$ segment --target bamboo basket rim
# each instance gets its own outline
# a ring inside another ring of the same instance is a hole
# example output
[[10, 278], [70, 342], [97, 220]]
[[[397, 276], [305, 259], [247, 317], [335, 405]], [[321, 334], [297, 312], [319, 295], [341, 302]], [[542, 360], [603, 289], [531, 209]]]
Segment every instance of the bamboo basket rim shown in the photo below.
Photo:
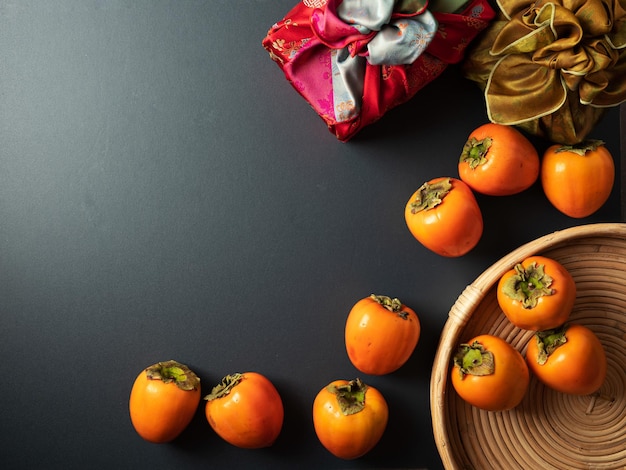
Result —
[[[439, 454], [446, 469], [457, 469], [468, 468], [467, 461], [464, 465], [459, 453], [465, 455], [465, 448], [459, 448], [459, 439], [452, 439], [448, 427], [449, 400], [458, 399], [453, 391], [449, 391], [448, 379], [453, 352], [456, 348], [460, 340], [469, 340], [460, 336], [485, 297], [496, 285], [501, 276], [518, 262], [529, 256], [563, 248], [568, 250], [570, 245], [575, 246], [575, 242], [587, 239], [601, 243], [611, 240], [624, 244], [624, 259], [617, 261], [626, 268], [626, 223], [596, 223], [567, 228], [543, 236], [521, 246], [504, 256], [484, 271], [470, 284], [466, 287], [450, 310], [442, 331], [433, 364], [430, 387], [430, 403], [433, 432]], [[482, 427], [482, 431], [497, 439], [500, 437], [500, 426], [508, 425], [500, 420], [495, 423], [467, 423], [467, 426]], [[617, 294], [608, 286], [608, 295], [620, 295], [626, 303], [626, 292], [621, 291]], [[618, 468], [626, 468], [626, 436], [623, 443], [623, 465]], [[503, 457], [504, 453], [500, 455], [490, 455], [486, 457], [495, 464], [498, 457]], [[620, 323], [626, 323], [626, 311], [620, 311]], [[479, 420], [484, 412], [479, 410], [472, 417]], [[509, 458], [517, 452], [525, 452], [516, 448], [507, 454]], [[624, 426], [626, 428], [626, 417], [622, 417]], [[626, 400], [621, 389], [621, 400]], [[530, 337], [531, 333], [525, 331], [526, 337]], [[594, 468], [609, 468], [609, 466], [600, 466]], [[512, 444], [504, 441], [503, 446]], [[626, 340], [626, 333], [622, 339]]]

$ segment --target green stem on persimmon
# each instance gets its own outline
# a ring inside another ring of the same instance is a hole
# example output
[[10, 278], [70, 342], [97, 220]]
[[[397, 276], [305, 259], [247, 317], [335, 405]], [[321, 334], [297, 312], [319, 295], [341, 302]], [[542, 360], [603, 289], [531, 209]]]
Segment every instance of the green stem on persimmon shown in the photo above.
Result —
[[493, 354], [489, 351], [485, 350], [483, 345], [476, 341], [471, 344], [461, 344], [458, 349], [453, 359], [455, 365], [459, 366], [461, 377], [468, 375], [483, 376], [493, 374], [495, 369]]
[[568, 327], [564, 325], [558, 328], [547, 330], [537, 332], [534, 336], [535, 340], [537, 341], [538, 351], [537, 363], [541, 365], [545, 364], [550, 355], [559, 347], [567, 342], [566, 332]]
[[200, 386], [200, 379], [189, 367], [174, 360], [170, 360], [168, 361], [160, 362], [149, 367], [145, 371], [149, 380], [160, 380], [166, 383], [173, 382], [176, 386], [182, 390], [189, 391], [194, 390]]
[[219, 384], [213, 387], [211, 393], [204, 397], [205, 400], [209, 401], [223, 397], [228, 395], [235, 386], [240, 383], [243, 378], [243, 374], [239, 373], [236, 373], [225, 376]]
[[473, 169], [486, 162], [486, 156], [492, 144], [493, 139], [489, 137], [479, 140], [474, 137], [472, 137], [466, 141], [460, 157], [460, 162], [467, 162], [471, 169]]
[[431, 209], [440, 204], [447, 193], [451, 190], [452, 186], [449, 177], [435, 183], [426, 182], [417, 191], [415, 199], [410, 203], [411, 211], [414, 214], [422, 211]]
[[330, 385], [328, 389], [329, 392], [335, 394], [341, 411], [344, 415], [350, 415], [362, 411], [365, 406], [365, 397], [368, 386], [358, 378], [357, 378], [343, 385]]
[[503, 293], [512, 299], [521, 303], [524, 308], [535, 308], [540, 297], [554, 294], [554, 291], [551, 287], [553, 280], [549, 275], [545, 273], [545, 266], [533, 262], [526, 268], [520, 263], [515, 266], [516, 274], [510, 277], [503, 286]]
[[381, 305], [389, 311], [397, 315], [403, 319], [407, 319], [409, 315], [402, 309], [403, 305], [401, 301], [397, 298], [391, 298], [387, 296], [371, 294], [370, 298], [371, 298]]
[[570, 152], [575, 153], [581, 156], [585, 156], [588, 152], [595, 151], [598, 147], [602, 146], [606, 143], [601, 140], [590, 139], [581, 142], [577, 144], [569, 145], [565, 145], [561, 146], [555, 150], [555, 153], [564, 152]]

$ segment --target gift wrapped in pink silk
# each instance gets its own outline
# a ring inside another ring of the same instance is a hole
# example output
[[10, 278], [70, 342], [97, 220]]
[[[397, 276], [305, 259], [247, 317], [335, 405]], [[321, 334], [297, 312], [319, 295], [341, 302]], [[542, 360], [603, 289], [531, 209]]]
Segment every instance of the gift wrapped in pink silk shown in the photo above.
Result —
[[496, 15], [487, 0], [470, 0], [456, 12], [430, 11], [427, 0], [302, 0], [280, 21], [272, 26], [263, 41], [263, 46], [283, 71], [287, 79], [315, 110], [340, 141], [347, 141], [365, 126], [378, 120], [390, 109], [407, 101], [418, 91], [441, 74], [447, 66], [462, 61], [467, 46], [489, 23]]

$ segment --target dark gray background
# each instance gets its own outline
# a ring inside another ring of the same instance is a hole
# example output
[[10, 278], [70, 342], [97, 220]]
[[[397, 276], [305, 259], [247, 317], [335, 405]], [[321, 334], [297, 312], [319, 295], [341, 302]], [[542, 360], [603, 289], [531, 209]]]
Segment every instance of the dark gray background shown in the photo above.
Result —
[[[507, 252], [539, 236], [571, 225], [620, 220], [619, 184], [605, 208], [586, 220], [569, 219], [551, 207], [537, 185], [521, 195], [502, 198], [478, 197], [484, 213], [485, 233], [478, 247], [464, 258], [444, 259], [427, 251], [412, 238], [403, 221], [404, 203], [423, 182], [437, 176], [456, 176], [456, 159], [470, 130], [487, 121], [480, 91], [453, 66], [415, 98], [345, 144], [338, 142], [319, 118], [286, 81], [260, 44], [269, 27], [292, 8], [296, 0], [147, 0], [1, 1], [0, 8], [0, 349], [2, 355], [0, 457], [4, 468], [73, 469], [98, 468], [441, 468], [432, 434], [429, 404], [429, 378], [438, 339], [448, 311], [466, 285]], [[346, 358], [343, 341], [344, 320], [353, 303], [371, 293], [396, 296], [419, 312], [423, 334], [412, 360], [398, 372], [385, 377], [361, 377], [386, 395], [391, 415], [386, 435], [370, 455], [350, 463], [333, 458], [316, 440], [311, 421], [311, 404], [318, 390], [334, 379], [360, 376]], [[283, 432], [273, 448], [254, 451], [239, 450], [222, 441], [209, 429], [201, 407], [190, 427], [171, 445], [151, 445], [138, 438], [130, 423], [126, 403], [135, 376], [147, 365], [169, 358], [189, 364], [201, 377], [205, 394], [226, 374], [254, 370], [272, 379], [284, 399], [286, 415]], [[618, 109], [611, 109], [594, 133], [618, 156]]]

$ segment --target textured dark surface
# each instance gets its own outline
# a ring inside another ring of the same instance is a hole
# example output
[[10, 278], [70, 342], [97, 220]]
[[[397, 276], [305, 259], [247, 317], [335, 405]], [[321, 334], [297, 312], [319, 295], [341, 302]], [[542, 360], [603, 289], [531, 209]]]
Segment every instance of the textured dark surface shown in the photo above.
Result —
[[[572, 225], [620, 219], [620, 184], [616, 185], [608, 204], [592, 217], [574, 221], [549, 206], [538, 185], [520, 195], [503, 198], [478, 197], [485, 217], [485, 234], [475, 250], [460, 259], [444, 259], [425, 250], [410, 235], [402, 219], [405, 202], [423, 182], [437, 176], [456, 176], [456, 160], [469, 131], [486, 121], [481, 92], [453, 66], [406, 105], [396, 109], [347, 144], [339, 143], [300, 96], [290, 86], [260, 45], [266, 30], [295, 4], [294, 0], [267, 1], [27, 0], [0, 2], [0, 347], [3, 360], [0, 394], [3, 401], [1, 461], [6, 469], [163, 468], [441, 468], [433, 439], [428, 396], [432, 362], [446, 314], [464, 287], [505, 253], [539, 236]], [[317, 391], [334, 379], [357, 377], [344, 351], [343, 326], [352, 304], [371, 293], [396, 296], [419, 312], [423, 335], [409, 364], [387, 377], [360, 377], [381, 390], [389, 402], [391, 415], [386, 435], [370, 455], [353, 462], [338, 461], [321, 447], [313, 431], [310, 408]], [[283, 397], [286, 415], [283, 432], [273, 448], [246, 452], [222, 442], [210, 429], [200, 408], [190, 427], [171, 445], [152, 445], [140, 440], [131, 426], [126, 407], [134, 377], [147, 365], [170, 358], [186, 363], [201, 376], [205, 393], [226, 374], [254, 369], [272, 380]], [[610, 110], [595, 132], [616, 156], [619, 152], [619, 110]]]

